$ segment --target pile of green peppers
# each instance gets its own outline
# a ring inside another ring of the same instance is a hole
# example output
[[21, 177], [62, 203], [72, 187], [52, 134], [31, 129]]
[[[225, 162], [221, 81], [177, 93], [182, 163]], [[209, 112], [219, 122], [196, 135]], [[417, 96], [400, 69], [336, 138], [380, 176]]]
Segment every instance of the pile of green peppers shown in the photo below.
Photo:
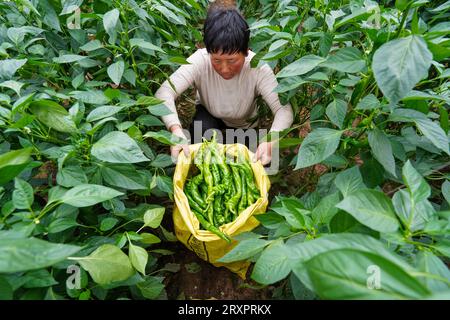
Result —
[[191, 210], [196, 216], [204, 230], [208, 230], [212, 232], [228, 242], [231, 242], [230, 237], [219, 230], [220, 226], [234, 221], [239, 215], [243, 211], [254, 203], [260, 196], [260, 192], [256, 185], [252, 168], [249, 162], [242, 154], [238, 154], [237, 157], [227, 154], [225, 148], [219, 149], [217, 143], [215, 133], [210, 141], [204, 140], [202, 144], [194, 158], [195, 167], [194, 172], [189, 179], [185, 182], [184, 192], [188, 200]]

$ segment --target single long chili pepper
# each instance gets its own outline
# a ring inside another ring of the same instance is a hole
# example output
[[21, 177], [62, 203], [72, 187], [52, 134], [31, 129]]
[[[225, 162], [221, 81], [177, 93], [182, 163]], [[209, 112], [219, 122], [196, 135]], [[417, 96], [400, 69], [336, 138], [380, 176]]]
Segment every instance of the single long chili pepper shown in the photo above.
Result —
[[199, 185], [203, 182], [203, 176], [204, 175], [200, 174], [191, 179], [192, 183], [192, 187], [191, 192], [194, 199], [194, 200], [198, 201], [200, 206], [204, 208], [206, 207], [206, 203], [203, 197], [200, 193], [198, 187], [199, 189]]
[[247, 207], [251, 206], [255, 201], [253, 195], [254, 194], [250, 191], [252, 190], [247, 189]]
[[204, 154], [203, 171], [203, 176], [207, 186], [208, 190], [208, 197], [212, 194], [213, 190], [212, 189], [214, 185], [214, 182], [212, 174], [210, 169], [211, 161], [211, 153], [209, 149], [209, 148], [206, 150], [204, 150]]
[[221, 183], [221, 177], [219, 172], [218, 165], [216, 163], [212, 163], [211, 166], [211, 172], [213, 176], [214, 185], [219, 185], [217, 184]]
[[195, 154], [194, 162], [198, 169], [203, 173], [203, 144], [198, 150], [196, 156]]
[[190, 194], [197, 205], [203, 209], [206, 208], [206, 204], [204, 200], [201, 196], [199, 192], [197, 187], [192, 179], [191, 180], [190, 179], [186, 185], [185, 190], [185, 191]]
[[210, 231], [229, 243], [231, 243], [231, 238], [230, 240], [229, 236], [222, 232], [216, 227], [215, 226], [210, 224], [199, 212], [196, 212], [195, 210], [193, 211], [195, 215], [204, 229]]
[[241, 197], [238, 206], [238, 216], [247, 206], [247, 187], [245, 173], [243, 169], [240, 169], [239, 172], [240, 172], [241, 182]]
[[234, 218], [238, 217], [237, 216], [237, 213], [236, 208], [239, 201], [241, 197], [242, 192], [241, 185], [241, 177], [240, 177], [238, 168], [234, 167], [231, 167], [236, 190], [235, 194], [227, 203], [228, 207], [233, 214]]
[[214, 226], [215, 224], [214, 215], [214, 211], [213, 204], [214, 203], [210, 202], [207, 207], [206, 210], [207, 218], [210, 223]]
[[189, 193], [186, 193], [186, 196], [188, 200], [189, 206], [190, 204], [191, 211], [195, 210], [203, 214], [204, 214], [204, 209], [203, 209], [197, 205], [199, 204], [197, 204]]
[[207, 189], [206, 183], [204, 183], [204, 181], [200, 184], [200, 188], [202, 197], [205, 201], [206, 203], [207, 194], [208, 190]]
[[223, 212], [222, 205], [222, 197], [221, 195], [217, 195], [214, 200], [214, 214], [215, 218], [216, 226], [220, 226], [225, 223], [225, 219], [222, 213]]

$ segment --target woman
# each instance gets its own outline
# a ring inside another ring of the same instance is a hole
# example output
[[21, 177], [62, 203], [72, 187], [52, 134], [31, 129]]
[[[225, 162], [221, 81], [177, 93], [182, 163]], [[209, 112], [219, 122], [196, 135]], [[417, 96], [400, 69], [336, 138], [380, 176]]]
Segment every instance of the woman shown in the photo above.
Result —
[[[174, 113], [161, 117], [167, 128], [175, 135], [186, 139], [175, 106], [175, 99], [190, 86], [194, 85], [197, 91], [197, 111], [193, 121], [201, 121], [202, 127], [202, 133], [209, 129], [239, 128], [244, 129], [254, 126], [247, 120], [257, 115], [256, 96], [261, 95], [275, 116], [270, 131], [280, 131], [290, 127], [293, 121], [293, 113], [290, 105], [282, 106], [278, 96], [274, 91], [278, 84], [274, 74], [270, 67], [266, 64], [258, 68], [251, 68], [250, 62], [255, 54], [248, 48], [250, 32], [248, 24], [231, 1], [216, 1], [208, 11], [204, 27], [204, 39], [205, 49], [199, 49], [186, 60], [191, 64], [183, 65], [171, 75], [170, 79], [176, 90], [166, 80], [154, 96], [164, 101], [166, 106]], [[255, 161], [260, 160], [264, 166], [271, 161], [272, 155], [273, 142], [263, 142], [258, 147], [255, 153]], [[190, 148], [187, 144], [171, 146], [171, 153], [173, 160], [177, 159], [179, 153], [182, 149], [188, 156]], [[192, 124], [190, 130], [192, 138], [194, 129]]]

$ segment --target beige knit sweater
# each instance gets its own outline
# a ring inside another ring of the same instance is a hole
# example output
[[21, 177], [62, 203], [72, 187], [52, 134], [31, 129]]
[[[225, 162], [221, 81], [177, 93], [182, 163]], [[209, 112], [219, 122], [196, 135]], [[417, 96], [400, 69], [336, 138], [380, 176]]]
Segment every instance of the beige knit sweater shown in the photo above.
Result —
[[199, 49], [186, 60], [191, 64], [181, 65], [169, 78], [176, 89], [175, 92], [167, 80], [161, 86], [156, 93], [155, 97], [164, 101], [166, 106], [174, 113], [161, 117], [168, 129], [175, 124], [181, 125], [175, 106], [175, 99], [190, 86], [195, 86], [197, 93], [197, 102], [203, 105], [211, 115], [224, 121], [227, 126], [238, 128], [248, 128], [250, 124], [248, 120], [256, 115], [257, 109], [255, 98], [260, 94], [267, 103], [274, 115], [274, 120], [271, 127], [271, 131], [280, 131], [290, 127], [293, 121], [293, 113], [290, 105], [282, 106], [277, 93], [273, 92], [278, 84], [272, 69], [266, 64], [258, 68], [251, 68], [250, 63], [255, 54], [251, 50], [245, 60], [245, 63], [240, 73], [231, 79], [225, 80], [214, 70], [206, 49]]

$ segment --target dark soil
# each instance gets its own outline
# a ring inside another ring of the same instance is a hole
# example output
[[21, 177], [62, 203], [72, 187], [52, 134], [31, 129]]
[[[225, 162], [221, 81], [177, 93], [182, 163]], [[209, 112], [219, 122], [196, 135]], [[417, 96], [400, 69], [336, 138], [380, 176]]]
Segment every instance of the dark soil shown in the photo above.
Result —
[[261, 288], [253, 281], [249, 277], [250, 272], [248, 273], [247, 280], [243, 280], [236, 274], [223, 267], [218, 268], [207, 262], [199, 258], [196, 254], [189, 250], [180, 243], [174, 243], [173, 248], [174, 254], [163, 259], [168, 263], [175, 263], [180, 265], [180, 270], [175, 273], [167, 275], [165, 282], [167, 295], [168, 299], [185, 299], [189, 300], [202, 299], [235, 300], [267, 300], [272, 298], [272, 287]]

